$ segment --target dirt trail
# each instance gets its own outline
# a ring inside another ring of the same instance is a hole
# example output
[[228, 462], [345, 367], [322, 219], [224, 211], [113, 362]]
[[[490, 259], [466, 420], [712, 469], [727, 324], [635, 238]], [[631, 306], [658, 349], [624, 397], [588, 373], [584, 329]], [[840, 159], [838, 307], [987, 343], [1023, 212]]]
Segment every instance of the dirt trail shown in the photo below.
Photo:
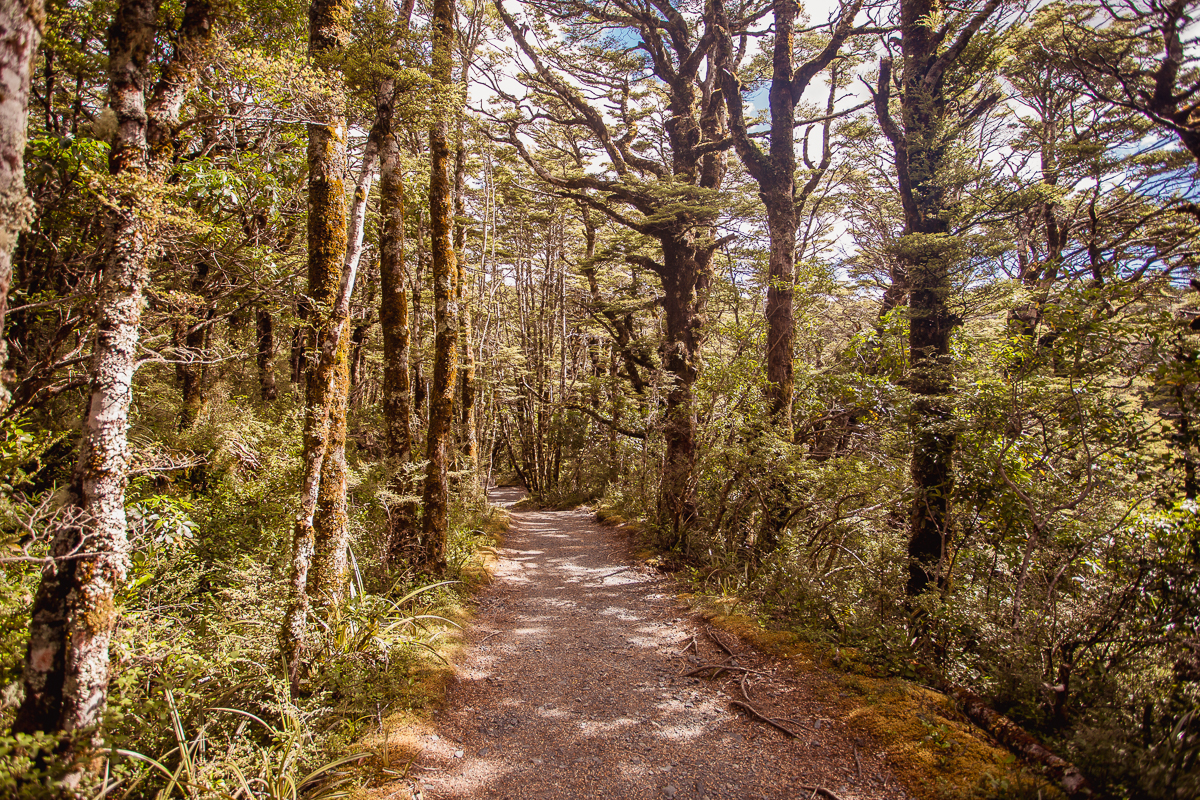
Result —
[[[721, 638], [737, 655], [737, 663], [752, 670], [746, 685], [755, 707], [786, 721], [801, 737], [791, 738], [731, 708], [730, 700], [743, 698], [735, 680], [711, 682], [680, 674], [728, 658], [671, 594], [666, 578], [631, 565], [621, 533], [595, 524], [586, 512], [516, 512], [495, 581], [482, 595], [479, 613], [442, 710], [433, 720], [438, 733], [420, 737], [424, 750], [413, 770], [423, 798], [666, 798], [673, 800], [732, 798], [809, 798], [819, 786], [843, 799], [907, 798], [870, 744], [854, 739], [798, 679], [727, 635]], [[508, 506], [522, 496], [515, 488], [494, 490], [492, 500]]]

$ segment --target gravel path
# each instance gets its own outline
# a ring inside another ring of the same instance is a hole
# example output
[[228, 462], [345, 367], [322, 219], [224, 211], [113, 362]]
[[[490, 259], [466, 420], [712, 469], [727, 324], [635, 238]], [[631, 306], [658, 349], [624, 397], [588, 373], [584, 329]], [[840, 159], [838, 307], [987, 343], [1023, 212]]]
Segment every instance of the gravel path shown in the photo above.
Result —
[[[873, 746], [855, 737], [815, 699], [815, 688], [726, 634], [716, 634], [735, 654], [735, 663], [750, 670], [746, 686], [754, 707], [800, 733], [793, 739], [731, 707], [731, 700], [744, 700], [735, 678], [709, 681], [681, 674], [730, 657], [672, 595], [667, 579], [631, 564], [621, 532], [595, 524], [587, 512], [516, 512], [494, 583], [482, 595], [478, 615], [441, 712], [433, 720], [438, 733], [421, 736], [422, 754], [414, 769], [423, 798], [668, 798], [674, 800], [733, 798], [906, 798]], [[494, 490], [492, 501], [509, 506], [522, 496], [515, 488]]]

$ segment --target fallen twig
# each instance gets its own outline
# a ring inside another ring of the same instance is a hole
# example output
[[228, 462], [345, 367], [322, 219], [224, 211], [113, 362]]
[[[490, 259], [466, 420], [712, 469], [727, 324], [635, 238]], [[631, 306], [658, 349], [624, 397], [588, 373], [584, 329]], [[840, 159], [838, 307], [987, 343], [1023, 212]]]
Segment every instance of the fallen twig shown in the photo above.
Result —
[[831, 790], [821, 786], [801, 785], [799, 788], [804, 791], [811, 791], [810, 799], [815, 798], [817, 794], [823, 794], [831, 800], [841, 800], [840, 796]]
[[[731, 705], [742, 709], [752, 716], [769, 725], [794, 738], [799, 738], [799, 734], [777, 720], [769, 717], [765, 715], [747, 703], [735, 700], [730, 700]], [[815, 788], [813, 787], [804, 787], [807, 788]]]
[[632, 565], [628, 565], [611, 573], [602, 576], [599, 580], [603, 581], [604, 580], [626, 571], [632, 568]]
[[689, 649], [695, 648], [698, 654], [698, 644], [697, 639], [694, 634], [691, 639], [687, 645], [681, 650], [676, 654], [681, 656], [687, 653]]

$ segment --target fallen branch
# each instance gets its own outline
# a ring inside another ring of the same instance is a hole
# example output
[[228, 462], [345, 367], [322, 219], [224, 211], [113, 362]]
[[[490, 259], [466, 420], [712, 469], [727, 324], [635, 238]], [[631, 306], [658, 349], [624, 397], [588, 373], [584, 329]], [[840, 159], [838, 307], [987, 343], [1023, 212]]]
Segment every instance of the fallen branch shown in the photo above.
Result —
[[944, 684], [944, 690], [958, 701], [969, 718], [989, 733], [1006, 747], [1028, 760], [1044, 766], [1070, 797], [1094, 798], [1099, 797], [1079, 768], [1044, 747], [1018, 725], [994, 710], [980, 697], [966, 688], [951, 684]]
[[[799, 734], [777, 720], [769, 717], [765, 715], [747, 703], [735, 700], [730, 700], [731, 705], [742, 709], [753, 717], [769, 725], [794, 738], [799, 738]], [[813, 787], [804, 787], [807, 788], [815, 788]]]
[[687, 645], [681, 650], [676, 654], [681, 656], [687, 653], [689, 649], [695, 648], [698, 653], [698, 644], [697, 639], [694, 634], [691, 639]]
[[841, 800], [840, 796], [831, 790], [824, 787], [819, 786], [801, 785], [799, 788], [803, 791], [810, 791], [813, 793], [809, 796], [809, 800], [811, 800], [817, 796], [817, 794], [822, 794], [831, 800]]

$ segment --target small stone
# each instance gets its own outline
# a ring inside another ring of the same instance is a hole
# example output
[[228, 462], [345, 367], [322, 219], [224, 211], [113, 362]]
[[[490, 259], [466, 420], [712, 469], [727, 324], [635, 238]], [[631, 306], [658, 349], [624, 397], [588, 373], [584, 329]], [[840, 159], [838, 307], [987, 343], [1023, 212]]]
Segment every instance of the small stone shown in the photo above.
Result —
[[438, 741], [440, 737], [436, 734], [432, 734], [430, 738], [434, 741]]
[[456, 758], [462, 758], [464, 755], [464, 751], [461, 749], [455, 751], [454, 756]]
[[489, 748], [482, 748], [479, 752], [479, 756], [483, 757], [487, 756], [489, 752]]
[[531, 763], [535, 765], [541, 765], [543, 764], [543, 760], [539, 758], [531, 758]]
[[664, 789], [664, 794], [669, 798], [673, 798], [677, 795], [678, 791], [677, 787], [673, 785], [667, 785]]

